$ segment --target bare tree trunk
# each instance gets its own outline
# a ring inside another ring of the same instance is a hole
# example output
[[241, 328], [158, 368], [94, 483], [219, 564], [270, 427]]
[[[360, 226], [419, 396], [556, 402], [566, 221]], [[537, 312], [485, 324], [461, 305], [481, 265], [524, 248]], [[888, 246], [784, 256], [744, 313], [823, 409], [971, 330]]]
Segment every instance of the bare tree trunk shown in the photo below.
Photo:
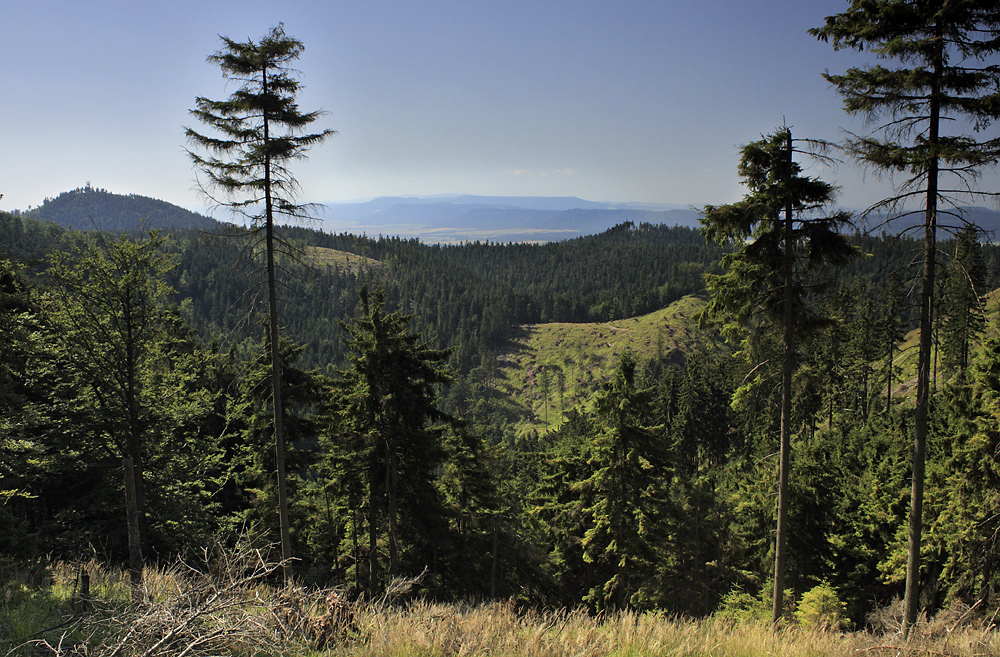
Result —
[[[277, 305], [273, 205], [271, 190], [271, 168], [270, 156], [265, 154], [264, 168], [265, 226], [267, 278], [269, 310], [269, 333], [271, 364], [272, 398], [279, 511], [279, 519], [281, 539], [283, 576], [286, 584], [291, 584], [293, 575], [291, 561], [290, 527], [285, 466], [285, 448], [283, 426], [283, 406], [281, 392], [281, 368]], [[270, 144], [268, 117], [266, 111], [263, 118], [264, 145]], [[262, 70], [262, 88], [265, 94], [268, 89], [267, 67]]]
[[124, 457], [123, 464], [129, 555], [129, 571], [132, 589], [132, 597], [133, 603], [137, 604], [143, 600], [143, 561], [138, 509], [137, 504], [135, 471], [133, 462], [130, 457]]
[[[904, 634], [908, 634], [916, 620], [919, 609], [920, 559], [926, 447], [930, 401], [930, 376], [932, 329], [932, 309], [935, 280], [936, 234], [936, 213], [938, 189], [938, 159], [935, 155], [929, 162], [927, 178], [924, 257], [920, 313], [920, 330], [916, 400], [910, 513], [908, 527], [908, 552], [903, 627]], [[939, 140], [940, 102], [938, 95], [938, 81], [942, 74], [943, 54], [939, 53], [934, 63], [934, 72], [931, 93], [928, 144], [930, 148], [936, 148]]]
[[[775, 546], [774, 581], [772, 616], [772, 624], [776, 625], [782, 616], [787, 544], [788, 484], [790, 461], [791, 408], [792, 380], [794, 361], [792, 324], [793, 318], [792, 279], [793, 258], [792, 247], [792, 209], [790, 199], [785, 207], [783, 268], [784, 284], [782, 382], [782, 405], [781, 409], [778, 501]], [[793, 152], [791, 131], [787, 135], [788, 174], [790, 177]]]
[[285, 461], [285, 447], [283, 427], [283, 406], [281, 394], [281, 365], [278, 329], [272, 220], [268, 219], [266, 231], [269, 307], [269, 326], [271, 361], [271, 369], [277, 486], [281, 540], [283, 577], [287, 585], [292, 581], [290, 530]]

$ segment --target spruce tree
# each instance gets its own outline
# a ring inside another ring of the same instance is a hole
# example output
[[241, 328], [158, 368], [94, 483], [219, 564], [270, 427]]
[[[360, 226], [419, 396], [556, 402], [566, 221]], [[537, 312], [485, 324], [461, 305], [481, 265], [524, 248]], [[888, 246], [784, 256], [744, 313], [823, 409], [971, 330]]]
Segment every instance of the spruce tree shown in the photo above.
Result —
[[221, 36], [224, 47], [207, 59], [219, 66], [225, 78], [239, 86], [227, 99], [220, 102], [199, 96], [191, 113], [215, 133], [207, 135], [186, 127], [185, 133], [190, 142], [208, 154], [189, 153], [196, 167], [208, 177], [202, 188], [211, 199], [213, 190], [220, 190], [227, 198], [219, 202], [249, 219], [255, 248], [263, 241], [267, 275], [268, 331], [272, 370], [271, 383], [282, 552], [286, 582], [291, 578], [291, 548], [285, 473], [285, 444], [282, 421], [281, 376], [276, 281], [276, 251], [275, 220], [282, 216], [293, 219], [306, 217], [307, 206], [294, 202], [297, 184], [288, 167], [289, 162], [304, 158], [307, 150], [335, 133], [330, 129], [306, 134], [306, 129], [322, 115], [321, 111], [301, 112], [295, 97], [301, 87], [291, 66], [305, 48], [301, 42], [286, 35], [280, 23], [258, 42], [249, 39], [243, 43]]
[[745, 353], [750, 353], [756, 338], [745, 329], [764, 329], [781, 334], [781, 377], [780, 452], [776, 542], [774, 569], [774, 594], [772, 620], [776, 623], [782, 615], [787, 541], [788, 493], [792, 400], [792, 378], [796, 365], [796, 348], [804, 334], [817, 326], [816, 316], [808, 311], [808, 300], [816, 280], [811, 274], [818, 265], [843, 263], [855, 253], [842, 230], [851, 217], [843, 213], [825, 214], [820, 211], [832, 201], [835, 187], [816, 178], [803, 176], [801, 167], [795, 160], [791, 130], [782, 129], [744, 147], [738, 170], [751, 192], [739, 202], [724, 206], [706, 206], [702, 220], [704, 235], [731, 249], [723, 258], [726, 273], [706, 275], [711, 297], [702, 317], [726, 320], [729, 333], [744, 339]]
[[964, 375], [970, 362], [970, 354], [973, 341], [982, 331], [985, 325], [985, 305], [984, 292], [986, 271], [977, 228], [970, 225], [962, 229], [955, 243], [955, 251], [945, 270], [940, 288], [941, 298], [938, 303], [937, 317], [941, 327], [941, 349], [943, 353], [944, 367]]
[[[410, 315], [384, 310], [385, 294], [379, 289], [372, 292], [361, 288], [361, 315], [344, 324], [350, 367], [335, 380], [330, 412], [332, 434], [337, 440], [326, 440], [327, 455], [323, 467], [328, 477], [336, 479], [334, 488], [352, 499], [344, 502], [365, 507], [363, 523], [367, 531], [367, 582], [363, 582], [370, 595], [377, 595], [387, 579], [403, 574], [403, 568], [423, 566], [432, 560], [431, 553], [445, 536], [443, 499], [436, 480], [446, 456], [445, 435], [448, 425], [457, 422], [439, 407], [437, 389], [452, 379], [445, 362], [449, 352], [431, 349], [418, 334], [409, 332]], [[362, 524], [356, 512], [352, 524]]]
[[[924, 256], [921, 277], [920, 324], [908, 554], [904, 619], [906, 632], [915, 622], [919, 604], [920, 551], [932, 351], [932, 312], [935, 282], [937, 229], [946, 215], [957, 215], [947, 207], [957, 207], [957, 199], [971, 192], [983, 168], [997, 163], [1000, 153], [1000, 139], [978, 139], [979, 133], [1000, 116], [1000, 70], [994, 59], [1000, 48], [1000, 6], [994, 0], [853, 0], [845, 12], [827, 17], [824, 25], [809, 32], [837, 49], [867, 50], [882, 60], [894, 61], [896, 66], [871, 65], [847, 70], [843, 75], [824, 74], [843, 97], [846, 112], [860, 115], [877, 127], [867, 135], [852, 135], [845, 145], [855, 158], [878, 172], [901, 175], [895, 194], [872, 207], [873, 212], [923, 213]], [[923, 207], [914, 211], [913, 202]]]
[[585, 599], [599, 611], [641, 606], [656, 569], [657, 548], [666, 541], [663, 523], [666, 506], [666, 483], [672, 474], [667, 467], [663, 426], [650, 426], [652, 389], [640, 387], [636, 373], [637, 365], [634, 355], [626, 351], [610, 383], [594, 397], [595, 429], [588, 463], [590, 476], [577, 484], [593, 494], [592, 501], [582, 510], [591, 522], [581, 542], [584, 561], [597, 565], [598, 580]]

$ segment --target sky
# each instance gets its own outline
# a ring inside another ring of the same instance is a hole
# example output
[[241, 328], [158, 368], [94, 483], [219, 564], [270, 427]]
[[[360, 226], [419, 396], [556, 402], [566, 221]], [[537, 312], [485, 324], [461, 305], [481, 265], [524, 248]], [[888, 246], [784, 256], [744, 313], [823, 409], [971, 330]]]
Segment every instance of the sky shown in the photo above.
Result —
[[[745, 193], [736, 171], [740, 146], [785, 124], [798, 136], [836, 141], [867, 126], [843, 112], [840, 97], [820, 75], [873, 61], [863, 54], [837, 51], [806, 33], [848, 6], [846, 0], [301, 0], [174, 0], [154, 3], [143, 0], [34, 0], [3, 3], [4, 38], [0, 40], [4, 92], [0, 107], [0, 210], [25, 210], [61, 193], [89, 184], [118, 194], [142, 194], [210, 214], [210, 205], [196, 189], [194, 170], [185, 149], [184, 126], [205, 129], [188, 113], [198, 95], [221, 101], [234, 90], [206, 58], [221, 47], [219, 36], [256, 41], [279, 23], [306, 47], [299, 61], [301, 110], [327, 112], [313, 127], [339, 131], [293, 167], [303, 202], [344, 202], [381, 196], [451, 194], [577, 196], [591, 201], [663, 203], [693, 206], [734, 202]], [[863, 207], [888, 194], [887, 184], [849, 162], [832, 169], [807, 162], [807, 172], [841, 187], [840, 205]], [[991, 172], [981, 184], [1000, 191], [1000, 178]]]

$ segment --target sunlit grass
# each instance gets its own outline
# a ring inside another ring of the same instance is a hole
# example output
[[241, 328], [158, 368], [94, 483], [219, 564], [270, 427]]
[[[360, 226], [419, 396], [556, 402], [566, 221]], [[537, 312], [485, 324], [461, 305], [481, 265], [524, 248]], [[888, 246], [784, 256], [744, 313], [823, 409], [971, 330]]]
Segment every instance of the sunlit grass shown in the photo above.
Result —
[[639, 361], [667, 358], [674, 350], [689, 353], [706, 340], [696, 329], [696, 315], [705, 302], [694, 296], [687, 296], [665, 308], [643, 316], [601, 323], [550, 323], [525, 326], [517, 347], [503, 357], [496, 387], [511, 398], [515, 404], [525, 410], [525, 418], [518, 431], [546, 430], [561, 423], [565, 411], [589, 400], [601, 382], [610, 379], [624, 352], [629, 351], [636, 355]]
[[996, 654], [992, 632], [965, 630], [943, 636], [919, 635], [907, 643], [897, 636], [882, 636], [865, 633], [841, 633], [792, 626], [773, 631], [767, 623], [734, 622], [714, 617], [702, 620], [673, 619], [659, 615], [627, 612], [599, 618], [580, 612], [519, 612], [510, 604], [491, 604], [475, 607], [417, 603], [405, 609], [361, 610], [358, 616], [358, 639], [339, 648], [335, 654], [355, 657], [400, 656], [492, 655], [508, 657], [644, 657], [648, 656], [735, 657], [835, 657], [866, 654], [900, 657], [927, 655], [975, 656]]
[[[990, 618], [952, 609], [919, 623], [908, 641], [897, 633], [843, 632], [788, 625], [774, 630], [765, 622], [715, 616], [700, 620], [632, 611], [596, 616], [581, 611], [529, 609], [507, 601], [481, 604], [442, 604], [419, 600], [403, 604], [389, 604], [384, 601], [354, 603], [353, 620], [333, 642], [320, 649], [310, 647], [308, 637], [287, 635], [283, 652], [268, 651], [269, 657], [451, 657], [481, 655], [498, 657], [989, 657], [1000, 653]], [[102, 636], [121, 637], [121, 620], [110, 621], [107, 634], [94, 625], [73, 625], [87, 613], [75, 600], [79, 594], [81, 565], [91, 577], [91, 593], [106, 613], [118, 609], [126, 620], [133, 611], [128, 573], [93, 562], [85, 564], [58, 564], [42, 569], [26, 569], [18, 576], [7, 576], [3, 586], [0, 656], [34, 655], [26, 641], [45, 640], [49, 645], [86, 646], [86, 655], [109, 655], [114, 643], [103, 643]], [[147, 608], [183, 597], [185, 586], [176, 569], [147, 569], [146, 578]], [[277, 591], [255, 580], [253, 594], [243, 606], [252, 623], [272, 623]], [[235, 644], [230, 654], [247, 654]], [[177, 653], [169, 650], [155, 653], [166, 657]], [[206, 618], [205, 632], [214, 627]], [[314, 617], [323, 610], [309, 608]]]
[[312, 265], [332, 268], [349, 273], [356, 273], [362, 268], [370, 268], [383, 266], [380, 261], [361, 255], [318, 246], [306, 246], [306, 253], [309, 261]]

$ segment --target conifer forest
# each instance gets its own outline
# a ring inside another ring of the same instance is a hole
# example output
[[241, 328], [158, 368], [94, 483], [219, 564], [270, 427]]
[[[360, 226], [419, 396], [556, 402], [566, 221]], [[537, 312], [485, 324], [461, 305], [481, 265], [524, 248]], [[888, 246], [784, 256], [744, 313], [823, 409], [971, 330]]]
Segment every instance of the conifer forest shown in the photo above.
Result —
[[[633, 222], [562, 242], [429, 244], [416, 239], [323, 232], [306, 220], [311, 209], [297, 200], [294, 162], [322, 144], [336, 118], [298, 108], [293, 61], [303, 46], [279, 27], [257, 42], [224, 41], [209, 61], [237, 88], [227, 100], [211, 100], [192, 90], [191, 127], [185, 128], [192, 164], [207, 192], [237, 214], [232, 224], [186, 215], [138, 227], [121, 218], [127, 205], [154, 219], [161, 206], [88, 188], [52, 201], [77, 203], [75, 229], [39, 210], [0, 213], [0, 568], [96, 560], [126, 569], [137, 591], [151, 568], [177, 560], [199, 565], [206, 545], [252, 536], [279, 547], [282, 567], [272, 581], [339, 589], [347, 599], [377, 599], [394, 580], [416, 577], [413, 597], [441, 602], [508, 601], [525, 608], [652, 612], [694, 619], [749, 608], [778, 623], [821, 592], [835, 599], [843, 627], [864, 628], [875, 610], [901, 600], [903, 632], [925, 614], [959, 603], [993, 614], [1000, 602], [1000, 250], [970, 218], [970, 206], [996, 206], [998, 190], [976, 188], [978, 174], [999, 162], [1000, 8], [993, 2], [854, 1], [812, 32], [830, 47], [830, 71], [841, 71], [839, 49], [877, 52], [879, 64], [826, 75], [850, 112], [867, 116], [869, 131], [832, 145], [783, 125], [733, 151], [746, 196], [734, 203], [701, 207], [701, 229]], [[897, 180], [896, 195], [866, 209], [840, 210], [834, 185], [808, 173], [816, 160], [852, 158]], [[626, 344], [627, 327], [648, 324], [654, 337]], [[613, 336], [571, 342], [568, 330]]]

